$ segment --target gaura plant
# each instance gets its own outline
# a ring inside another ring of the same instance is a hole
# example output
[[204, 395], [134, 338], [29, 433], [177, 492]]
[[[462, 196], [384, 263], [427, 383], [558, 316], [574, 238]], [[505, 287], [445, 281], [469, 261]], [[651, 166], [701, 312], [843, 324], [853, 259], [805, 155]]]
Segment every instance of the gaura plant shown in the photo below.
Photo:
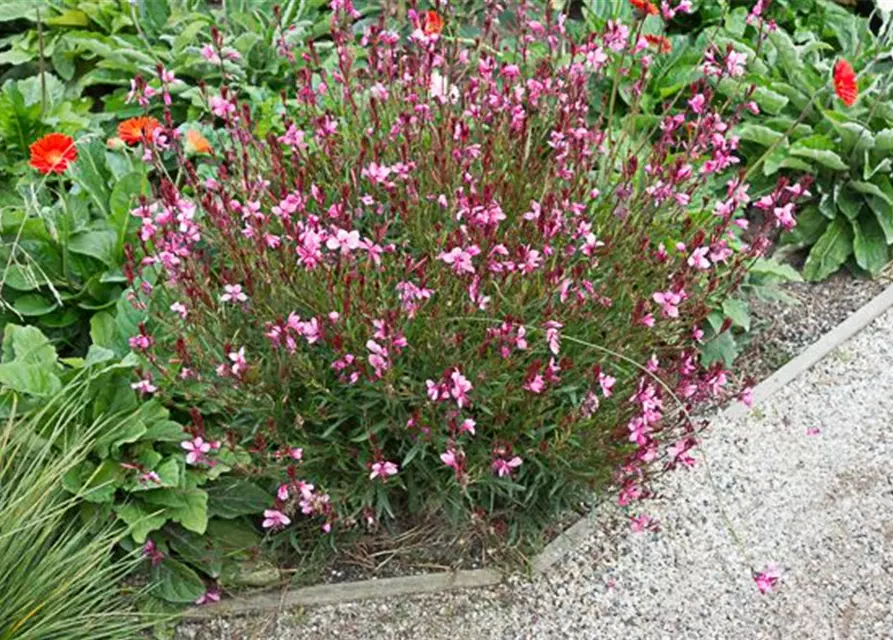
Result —
[[[728, 47], [707, 49], [698, 79], [652, 131], [637, 130], [632, 116], [613, 126], [619, 91], [640, 97], [650, 81], [650, 65], [667, 50], [659, 34], [642, 32], [651, 3], [644, 3], [633, 25], [610, 21], [602, 31], [573, 36], [559, 13], [536, 14], [521, 2], [514, 24], [499, 24], [500, 5], [490, 2], [473, 38], [460, 37], [450, 15], [412, 10], [408, 37], [377, 23], [354, 37], [350, 27], [357, 14], [349, 0], [332, 1], [332, 35], [338, 63], [322, 66], [314, 45], [282, 51], [294, 60], [294, 91], [282, 97], [282, 130], [261, 137], [255, 133], [254, 115], [234, 83], [209, 94], [206, 127], [213, 152], [197, 162], [189, 158], [170, 118], [144, 142], [159, 184], [137, 209], [141, 259], [125, 268], [133, 284], [132, 302], [149, 313], [129, 342], [142, 359], [138, 388], [194, 415], [183, 454], [190, 465], [213, 468], [220, 453], [244, 446], [251, 456], [230, 471], [264, 484], [270, 499], [256, 523], [301, 546], [318, 536], [434, 508], [458, 520], [477, 517], [498, 532], [527, 533], [598, 489], [614, 487], [617, 501], [635, 514], [657, 472], [691, 464], [701, 426], [688, 413], [696, 404], [723, 396], [732, 372], [698, 362], [705, 318], [740, 284], [750, 263], [766, 254], [773, 230], [795, 226], [794, 205], [807, 186], [783, 179], [753, 202], [738, 162], [733, 129], [746, 111], [759, 111], [743, 78], [748, 56]], [[742, 85], [736, 99], [717, 94], [716, 84], [729, 79]], [[767, 214], [750, 223], [752, 204]]]

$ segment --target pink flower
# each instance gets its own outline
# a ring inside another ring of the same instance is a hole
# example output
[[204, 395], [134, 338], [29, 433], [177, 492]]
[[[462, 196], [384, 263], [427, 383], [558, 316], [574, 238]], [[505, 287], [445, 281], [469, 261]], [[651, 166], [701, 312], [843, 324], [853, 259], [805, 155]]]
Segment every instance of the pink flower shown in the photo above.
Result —
[[280, 501], [284, 501], [288, 500], [289, 496], [289, 488], [288, 484], [281, 484], [277, 490], [277, 497]]
[[761, 594], [765, 594], [775, 590], [780, 580], [781, 575], [780, 571], [775, 564], [769, 563], [764, 571], [759, 573], [755, 573], [753, 578]]
[[616, 382], [616, 378], [612, 377], [601, 372], [600, 371], [598, 380], [600, 386], [603, 393], [606, 398], [612, 396], [612, 390]]
[[198, 464], [212, 448], [211, 443], [205, 442], [202, 437], [198, 436], [193, 439], [194, 440], [181, 442], [181, 447], [187, 451], [186, 462], [191, 465]]
[[651, 516], [643, 513], [642, 515], [630, 517], [631, 529], [634, 533], [640, 533], [650, 528], [654, 528], [654, 522]]
[[164, 560], [165, 554], [160, 551], [152, 540], [150, 538], [143, 547], [143, 555], [150, 559], [152, 566], [157, 566]]
[[816, 436], [820, 434], [821, 432], [820, 428], [816, 427], [809, 427], [806, 431], [806, 435], [809, 436]]
[[186, 319], [188, 313], [187, 308], [183, 303], [179, 302], [174, 302], [170, 307], [170, 311], [179, 315], [182, 319]]
[[653, 294], [652, 299], [661, 306], [664, 317], [671, 318], [678, 318], [679, 314], [678, 305], [683, 301], [682, 294], [670, 290], [662, 292], [657, 292]]
[[378, 461], [372, 464], [371, 471], [369, 478], [373, 480], [378, 477], [382, 478], [384, 480], [390, 476], [396, 475], [398, 472], [398, 467], [395, 463], [388, 461]]
[[710, 250], [710, 247], [699, 247], [692, 252], [687, 261], [688, 265], [699, 270], [706, 270], [710, 268], [711, 264], [707, 257], [706, 257]]
[[492, 464], [492, 468], [498, 477], [504, 477], [510, 475], [513, 471], [513, 470], [522, 465], [523, 461], [519, 456], [516, 456], [507, 461], [501, 458], [495, 459]]
[[524, 389], [530, 391], [531, 393], [538, 394], [542, 393], [545, 388], [545, 380], [541, 373], [537, 372], [528, 379], [523, 386]]
[[775, 217], [775, 224], [789, 231], [796, 226], [796, 221], [793, 216], [794, 207], [794, 203], [790, 202], [782, 207], [775, 207], [773, 212]]
[[232, 362], [231, 369], [232, 375], [238, 377], [248, 369], [247, 362], [245, 356], [245, 348], [241, 347], [238, 351], [229, 353], [227, 358]]
[[291, 519], [279, 510], [267, 510], [263, 511], [264, 519], [261, 526], [266, 529], [285, 527], [291, 523]]
[[135, 383], [131, 383], [131, 388], [135, 390], [142, 395], [146, 395], [155, 393], [158, 389], [152, 382], [151, 378], [144, 378]]
[[219, 590], [215, 587], [211, 587], [201, 596], [195, 600], [194, 604], [200, 606], [209, 603], [220, 602], [220, 595]]
[[563, 326], [562, 324], [556, 321], [549, 320], [544, 325], [546, 329], [546, 336], [550, 351], [555, 355], [559, 355], [560, 343], [560, 330]]
[[443, 252], [438, 255], [438, 259], [451, 266], [453, 271], [460, 275], [464, 273], [475, 274], [475, 269], [472, 263], [472, 258], [480, 254], [480, 248], [476, 245], [472, 245], [467, 248], [455, 247], [448, 252]]
[[467, 393], [473, 389], [472, 385], [462, 374], [457, 368], [450, 375], [451, 386], [449, 392], [452, 397], [456, 402], [460, 409], [469, 403]]
[[211, 44], [206, 44], [201, 48], [200, 52], [203, 58], [212, 64], [220, 64], [221, 60], [219, 56], [212, 46]]
[[225, 293], [220, 296], [220, 302], [240, 302], [244, 303], [248, 300], [248, 296], [244, 293], [240, 284], [231, 285], [227, 284], [224, 288]]
[[470, 418], [467, 418], [460, 424], [459, 431], [461, 433], [469, 432], [473, 437], [475, 433], [476, 421]]
[[128, 341], [130, 347], [136, 351], [144, 351], [150, 348], [152, 341], [150, 337], [144, 334], [140, 334], [135, 336], [130, 337]]
[[461, 471], [461, 456], [453, 448], [449, 448], [444, 453], [440, 454], [440, 458], [445, 465], [455, 470], [457, 473]]
[[347, 255], [352, 251], [360, 247], [361, 241], [359, 233], [357, 230], [350, 231], [340, 228], [338, 228], [334, 235], [329, 236], [326, 242], [327, 248], [331, 250], [340, 250], [341, 255]]
[[281, 143], [303, 151], [307, 149], [307, 145], [305, 142], [305, 132], [297, 128], [295, 125], [291, 124], [288, 128], [285, 135], [278, 137], [278, 141]]
[[224, 118], [236, 111], [236, 106], [231, 102], [225, 99], [221, 96], [213, 96], [210, 100], [211, 109], [214, 115], [218, 117]]
[[303, 456], [303, 448], [289, 448], [289, 456], [293, 459], [298, 461], [302, 460]]

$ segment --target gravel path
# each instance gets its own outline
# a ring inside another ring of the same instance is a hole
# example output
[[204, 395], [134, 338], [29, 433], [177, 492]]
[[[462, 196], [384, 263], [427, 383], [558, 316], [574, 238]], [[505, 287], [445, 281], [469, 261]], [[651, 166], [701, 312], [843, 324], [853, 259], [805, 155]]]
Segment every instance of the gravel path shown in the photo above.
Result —
[[[594, 514], [604, 523], [593, 537], [535, 581], [518, 577], [499, 587], [397, 600], [322, 607], [264, 617], [214, 621], [181, 628], [180, 638], [348, 639], [587, 639], [591, 638], [806, 639], [838, 638], [893, 639], [893, 311], [888, 311], [860, 334], [742, 420], [729, 424], [715, 423], [703, 446], [714, 478], [711, 483], [702, 456], [695, 469], [671, 474], [664, 486], [664, 498], [651, 504], [648, 512], [662, 523], [660, 533], [632, 534], [617, 509], [609, 506]], [[779, 592], [760, 596], [749, 573], [774, 561], [783, 570]], [[742, 545], [736, 545], [724, 524], [723, 509]]]

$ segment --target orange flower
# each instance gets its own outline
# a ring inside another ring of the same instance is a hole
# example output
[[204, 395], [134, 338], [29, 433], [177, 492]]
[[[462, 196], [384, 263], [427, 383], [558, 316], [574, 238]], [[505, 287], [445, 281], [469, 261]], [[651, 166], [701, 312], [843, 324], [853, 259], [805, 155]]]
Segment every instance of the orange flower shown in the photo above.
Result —
[[444, 21], [438, 12], [432, 10], [425, 11], [425, 14], [423, 28], [424, 35], [432, 35], [439, 34], [442, 32], [444, 25]]
[[55, 173], [63, 173], [77, 158], [78, 153], [74, 141], [70, 136], [59, 133], [50, 133], [30, 145], [30, 165], [42, 174]]
[[186, 149], [187, 153], [204, 154], [211, 154], [211, 147], [207, 139], [201, 135], [199, 131], [191, 129], [186, 132]]
[[144, 139], [151, 140], [153, 131], [161, 126], [158, 120], [152, 117], [141, 116], [122, 121], [118, 126], [118, 136], [128, 144], [136, 144], [143, 141]]
[[672, 45], [668, 38], [662, 35], [645, 34], [645, 38], [649, 44], [655, 48], [660, 54], [669, 54], [672, 50]]
[[856, 76], [852, 66], [845, 60], [841, 59], [835, 65], [833, 73], [834, 86], [836, 95], [840, 98], [847, 107], [852, 106], [856, 101], [858, 97], [858, 88], [856, 80]]
[[658, 7], [648, 0], [629, 0], [630, 4], [643, 15], [658, 15], [659, 11]]

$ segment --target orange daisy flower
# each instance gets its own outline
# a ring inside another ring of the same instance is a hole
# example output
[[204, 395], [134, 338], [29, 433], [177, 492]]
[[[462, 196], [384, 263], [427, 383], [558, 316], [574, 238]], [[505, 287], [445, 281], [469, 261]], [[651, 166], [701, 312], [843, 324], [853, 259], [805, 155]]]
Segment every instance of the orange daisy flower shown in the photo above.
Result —
[[648, 43], [656, 49], [660, 54], [668, 54], [672, 52], [672, 45], [669, 39], [662, 35], [646, 34], [644, 36]]
[[73, 138], [67, 135], [59, 133], [50, 133], [30, 145], [30, 166], [36, 169], [42, 174], [55, 173], [62, 173], [77, 159], [78, 153]]
[[201, 132], [191, 129], [186, 132], [186, 149], [187, 153], [204, 154], [211, 154], [211, 147], [208, 140], [199, 133]]
[[444, 25], [444, 21], [438, 12], [431, 10], [427, 10], [424, 17], [423, 31], [425, 35], [432, 35], [439, 34], [442, 32]]
[[659, 11], [658, 7], [648, 0], [629, 0], [630, 4], [643, 15], [658, 15]]
[[128, 144], [136, 144], [143, 141], [144, 139], [151, 140], [153, 131], [161, 126], [158, 120], [152, 117], [141, 116], [122, 121], [118, 126], [118, 136]]
[[847, 107], [852, 106], [856, 101], [858, 97], [858, 88], [856, 80], [856, 75], [853, 68], [850, 63], [845, 60], [841, 59], [834, 65], [833, 77], [835, 92]]

